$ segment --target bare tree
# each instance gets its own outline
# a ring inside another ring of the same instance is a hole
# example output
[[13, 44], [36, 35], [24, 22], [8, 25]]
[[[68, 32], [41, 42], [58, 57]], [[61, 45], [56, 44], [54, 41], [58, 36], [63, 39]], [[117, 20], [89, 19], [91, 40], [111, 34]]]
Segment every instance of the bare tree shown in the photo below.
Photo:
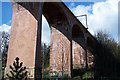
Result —
[[7, 56], [8, 48], [9, 40], [9, 36], [10, 36], [8, 32], [3, 31], [1, 35], [2, 37], [1, 42], [1, 46], [0, 50], [1, 48], [0, 52], [2, 53], [2, 66], [5, 67], [6, 66]]
[[8, 46], [9, 40], [9, 33], [4, 31], [1, 31], [0, 34], [0, 73], [1, 71], [0, 75], [1, 73], [0, 77], [3, 78], [4, 78], [4, 74], [3, 76], [6, 65], [7, 59]]

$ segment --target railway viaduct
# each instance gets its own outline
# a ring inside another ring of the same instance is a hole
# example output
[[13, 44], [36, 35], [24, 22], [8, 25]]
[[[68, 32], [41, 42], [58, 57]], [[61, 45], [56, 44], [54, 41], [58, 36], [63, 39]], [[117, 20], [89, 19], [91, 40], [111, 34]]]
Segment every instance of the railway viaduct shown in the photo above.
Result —
[[[90, 56], [93, 56], [94, 53], [93, 50], [95, 47], [96, 40], [82, 24], [73, 14], [67, 7], [63, 2], [12, 2], [13, 15], [12, 16], [12, 25], [10, 41], [9, 45], [7, 62], [6, 73], [8, 72], [9, 65], [11, 65], [16, 57], [19, 57], [26, 67], [29, 68], [30, 73], [30, 77], [38, 79], [38, 78], [42, 78], [42, 65], [41, 67], [42, 60], [41, 55], [42, 57], [41, 50], [41, 39], [42, 21], [42, 14], [44, 15], [48, 22], [51, 30], [50, 50], [50, 73], [56, 71], [60, 73], [62, 72], [62, 71], [69, 76], [72, 76], [72, 72], [74, 68], [79, 67], [88, 67], [91, 62]], [[89, 54], [89, 58], [88, 56]]]

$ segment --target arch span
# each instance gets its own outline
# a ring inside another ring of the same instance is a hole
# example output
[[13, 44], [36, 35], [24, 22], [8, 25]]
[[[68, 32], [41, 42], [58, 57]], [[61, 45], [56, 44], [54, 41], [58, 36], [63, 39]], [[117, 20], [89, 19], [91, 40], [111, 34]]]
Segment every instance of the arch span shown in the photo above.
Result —
[[[42, 68], [41, 64], [42, 60], [41, 55], [42, 55], [40, 50], [41, 48], [41, 42], [42, 18], [42, 14], [45, 16], [51, 28], [51, 43], [50, 58], [51, 56], [50, 63], [51, 64], [50, 66], [53, 72], [55, 71], [54, 68], [61, 73], [64, 71], [64, 73], [69, 75], [69, 77], [71, 73], [70, 72], [70, 35], [68, 30], [69, 28], [69, 24], [67, 19], [66, 14], [61, 6], [63, 3], [54, 3], [56, 2], [50, 3], [46, 3], [48, 2], [42, 3], [28, 3], [21, 2], [17, 3], [13, 3], [13, 7], [12, 32], [9, 50], [6, 72], [7, 72], [9, 65], [14, 61], [15, 57], [19, 57], [24, 63], [30, 70], [30, 76], [34, 78], [41, 78], [42, 76]], [[53, 62], [56, 61], [56, 63]], [[55, 64], [55, 68], [54, 66]], [[13, 45], [14, 44], [16, 45]], [[20, 53], [21, 52], [23, 53]]]
[[51, 74], [55, 72], [57, 72], [60, 74], [58, 75], [68, 74], [70, 77], [70, 35], [68, 29], [69, 29], [69, 25], [68, 20], [66, 16], [66, 14], [63, 9], [60, 5], [62, 3], [51, 3], [45, 2], [43, 6], [43, 14], [46, 18], [50, 26], [51, 30], [51, 34], [50, 49], [50, 72]]
[[79, 73], [79, 71], [80, 69], [85, 67], [86, 66], [85, 63], [85, 49], [84, 51], [85, 45], [84, 46], [85, 42], [85, 39], [84, 34], [81, 28], [79, 28], [81, 27], [75, 24], [72, 28], [72, 52], [73, 60], [72, 58], [73, 62], [73, 74], [74, 72], [73, 76], [77, 76], [79, 75], [74, 73]]
[[[83, 48], [77, 51], [81, 51], [81, 53], [84, 53], [84, 49], [86, 48], [85, 37], [86, 32], [89, 36], [90, 34], [84, 27], [76, 18], [71, 12], [64, 4], [63, 2], [49, 2], [51, 3], [45, 2], [37, 2], [39, 3], [33, 2], [13, 2], [13, 7], [12, 26], [12, 31], [11, 35], [9, 48], [8, 55], [6, 73], [10, 65], [11, 65], [15, 58], [15, 57], [19, 57], [24, 63], [25, 66], [30, 68], [30, 77], [33, 78], [38, 79], [42, 78], [42, 69], [41, 62], [42, 64], [41, 51], [41, 40], [42, 20], [42, 14], [45, 16], [50, 26], [51, 30], [51, 42], [50, 55], [51, 59], [50, 60], [51, 72], [57, 71], [60, 72], [60, 76], [63, 75], [63, 72], [69, 76], [71, 76], [71, 69], [72, 62], [71, 64], [72, 56], [72, 50], [75, 50], [71, 48], [72, 46], [72, 40], [78, 44], [80, 46], [77, 48]], [[79, 26], [73, 24], [76, 24], [81, 25]], [[73, 30], [71, 30], [72, 28], [73, 27]], [[72, 25], [74, 25], [75, 26], [71, 26]], [[81, 27], [82, 25], [82, 29]]]

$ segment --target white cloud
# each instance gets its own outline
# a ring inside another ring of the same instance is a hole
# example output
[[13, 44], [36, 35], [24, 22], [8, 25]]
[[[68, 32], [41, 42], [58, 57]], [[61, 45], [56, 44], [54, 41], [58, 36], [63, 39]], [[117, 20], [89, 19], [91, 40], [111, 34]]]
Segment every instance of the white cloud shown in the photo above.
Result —
[[[79, 5], [73, 8], [71, 8], [72, 12], [77, 16], [77, 15], [86, 14], [88, 15], [88, 23], [89, 27], [88, 25], [89, 29], [88, 29], [93, 35], [96, 31], [101, 30], [106, 31], [106, 32], [111, 34], [111, 35], [114, 39], [118, 40], [118, 0], [107, 0], [104, 2], [98, 2], [94, 4], [89, 6]], [[85, 18], [78, 18], [81, 22], [85, 25]]]
[[6, 24], [2, 24], [0, 27], [0, 31], [4, 31], [9, 32], [11, 28], [12, 27]]
[[2, 29], [1, 25], [0, 27], [0, 31]]

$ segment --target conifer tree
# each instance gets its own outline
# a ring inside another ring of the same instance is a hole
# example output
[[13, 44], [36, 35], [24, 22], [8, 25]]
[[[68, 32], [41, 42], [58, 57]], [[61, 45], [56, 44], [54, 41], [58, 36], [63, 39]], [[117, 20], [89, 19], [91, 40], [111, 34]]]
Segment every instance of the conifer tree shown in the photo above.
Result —
[[14, 62], [12, 67], [10, 64], [10, 73], [7, 74], [7, 77], [11, 80], [26, 80], [27, 79], [27, 75], [28, 71], [27, 72], [26, 67], [23, 67], [23, 62], [19, 63], [19, 58], [17, 57]]

